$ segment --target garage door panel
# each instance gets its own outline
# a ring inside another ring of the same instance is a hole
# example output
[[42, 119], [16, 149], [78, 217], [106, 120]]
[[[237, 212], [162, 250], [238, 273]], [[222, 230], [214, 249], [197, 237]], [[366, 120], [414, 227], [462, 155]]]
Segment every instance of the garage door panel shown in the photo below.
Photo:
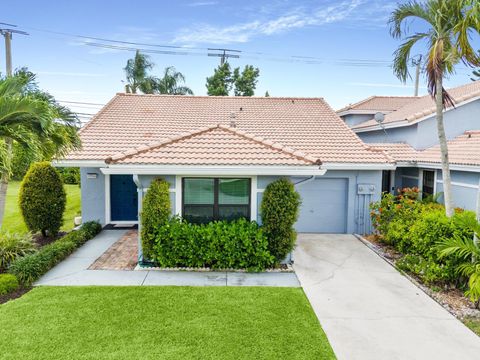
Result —
[[295, 225], [297, 232], [330, 233], [346, 233], [348, 185], [348, 180], [344, 178], [337, 179], [317, 179], [299, 186], [297, 190], [300, 194], [302, 198], [302, 204], [300, 210], [299, 219]]

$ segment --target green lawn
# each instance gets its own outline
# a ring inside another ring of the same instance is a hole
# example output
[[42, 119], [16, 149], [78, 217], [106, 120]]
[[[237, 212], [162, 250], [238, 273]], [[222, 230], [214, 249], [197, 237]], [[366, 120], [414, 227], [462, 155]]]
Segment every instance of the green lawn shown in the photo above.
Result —
[[0, 354], [1, 359], [172, 359], [303, 359], [335, 359], [333, 352], [301, 288], [195, 287], [38, 287], [17, 300], [0, 305]]
[[480, 336], [480, 319], [476, 318], [468, 318], [463, 320], [464, 324], [468, 327], [478, 335]]
[[[12, 232], [26, 232], [27, 230], [26, 226], [23, 221], [18, 204], [18, 195], [20, 184], [18, 181], [11, 181], [8, 186], [6, 207], [4, 221], [2, 229]], [[73, 220], [81, 211], [81, 198], [80, 187], [77, 185], [65, 185], [65, 189], [67, 193], [67, 202], [64, 217], [64, 225], [61, 229], [67, 231], [72, 229], [74, 227]]]

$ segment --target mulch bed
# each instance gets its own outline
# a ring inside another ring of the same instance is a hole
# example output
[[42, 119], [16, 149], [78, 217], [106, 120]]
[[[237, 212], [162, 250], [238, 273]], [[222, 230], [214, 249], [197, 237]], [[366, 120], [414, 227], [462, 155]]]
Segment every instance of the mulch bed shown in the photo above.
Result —
[[[480, 319], [480, 310], [475, 308], [474, 304], [466, 298], [461, 290], [453, 288], [430, 286], [425, 284], [417, 277], [413, 274], [407, 273], [409, 274], [405, 274], [412, 282], [441, 305], [448, 311], [461, 320], [465, 318], [475, 318]], [[397, 261], [404, 256], [393, 248], [393, 247], [383, 243], [374, 235], [369, 235], [361, 238], [368, 243], [367, 245], [379, 255], [390, 263], [395, 266]]]
[[33, 288], [31, 287], [25, 287], [27, 288], [21, 287], [15, 291], [8, 294], [2, 295], [0, 295], [0, 304], [2, 304], [8, 302], [9, 300], [13, 300], [18, 298], [22, 296], [26, 293], [28, 292]]
[[38, 245], [38, 247], [42, 247], [51, 243], [52, 243], [61, 238], [67, 234], [67, 232], [60, 232], [54, 237], [45, 237], [40, 233], [33, 235], [33, 239], [34, 243]]

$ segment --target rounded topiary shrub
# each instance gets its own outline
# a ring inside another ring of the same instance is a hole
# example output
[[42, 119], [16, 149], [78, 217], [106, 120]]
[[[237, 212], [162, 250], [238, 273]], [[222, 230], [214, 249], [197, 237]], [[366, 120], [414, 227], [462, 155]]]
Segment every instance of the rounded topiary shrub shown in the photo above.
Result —
[[66, 203], [66, 195], [61, 178], [56, 170], [47, 162], [39, 162], [31, 165], [21, 184], [19, 196], [19, 205], [25, 222], [29, 230], [33, 232], [41, 232], [43, 236], [48, 236], [53, 237], [57, 235], [59, 230], [63, 223], [63, 215]]
[[296, 191], [292, 182], [285, 178], [282, 178], [271, 183], [266, 187], [261, 204], [261, 209], [262, 227], [268, 239], [270, 253], [279, 261], [283, 260], [293, 249], [296, 239], [296, 233], [293, 226], [297, 219], [301, 202], [300, 196]]
[[143, 255], [144, 259], [152, 259], [152, 248], [155, 242], [155, 235], [154, 233], [156, 228], [165, 224], [169, 220], [171, 213], [171, 206], [169, 188], [169, 183], [163, 179], [159, 178], [152, 181], [146, 194], [143, 200], [143, 209], [141, 213], [141, 234]]

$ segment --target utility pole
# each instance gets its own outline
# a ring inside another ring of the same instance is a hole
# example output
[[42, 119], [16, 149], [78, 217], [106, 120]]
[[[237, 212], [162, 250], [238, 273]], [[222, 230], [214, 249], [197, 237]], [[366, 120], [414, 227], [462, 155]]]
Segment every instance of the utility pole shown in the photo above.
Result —
[[412, 64], [417, 67], [416, 68], [415, 86], [414, 95], [416, 97], [418, 96], [419, 88], [419, 82], [421, 66], [422, 55], [420, 55], [416, 58], [418, 59], [412, 59]]
[[[12, 66], [11, 41], [12, 39], [12, 33], [15, 33], [23, 35], [28, 35], [28, 33], [18, 30], [12, 29], [9, 27], [16, 27], [16, 25], [8, 24], [4, 23], [0, 23], [0, 25], [6, 25], [10, 28], [0, 28], [0, 34], [4, 36], [5, 42], [6, 68], [6, 73], [7, 77], [11, 77], [13, 75]], [[0, 175], [0, 228], [2, 227], [5, 210], [6, 196], [8, 186], [9, 176], [8, 171], [2, 171]], [[12, 148], [13, 142], [11, 138], [7, 136], [4, 140], [5, 142], [7, 152], [8, 162], [11, 160], [12, 154]]]
[[[0, 34], [4, 36], [5, 44], [6, 66], [6, 73], [8, 77], [12, 76], [13, 72], [12, 67], [12, 61], [11, 46], [12, 34], [14, 33], [24, 35], [28, 35], [28, 33], [23, 31], [18, 30], [9, 28], [0, 28]], [[16, 27], [16, 25], [9, 24], [5, 23], [0, 23], [0, 25], [6, 25], [10, 27]]]
[[[220, 57], [220, 65], [224, 65], [228, 58], [238, 58], [241, 56], [238, 54], [242, 52], [239, 50], [228, 49], [220, 48], [208, 48], [208, 51], [212, 51], [221, 52], [219, 53], [208, 53], [208, 56], [216, 57]], [[231, 54], [232, 52], [235, 53], [239, 53], [237, 54]]]

